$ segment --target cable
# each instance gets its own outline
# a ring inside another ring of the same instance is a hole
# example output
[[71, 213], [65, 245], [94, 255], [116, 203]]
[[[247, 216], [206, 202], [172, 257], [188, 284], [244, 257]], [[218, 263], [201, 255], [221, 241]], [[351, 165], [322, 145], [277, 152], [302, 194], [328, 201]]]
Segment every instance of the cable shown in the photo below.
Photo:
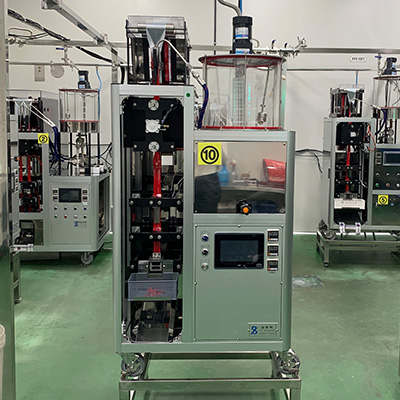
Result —
[[84, 48], [80, 46], [75, 46], [77, 49], [94, 58], [110, 63], [112, 63], [112, 60], [108, 58], [102, 56], [98, 54]]
[[102, 81], [99, 74], [98, 67], [96, 67], [96, 74], [98, 78], [99, 82], [98, 100], [98, 118], [100, 121], [100, 108], [101, 106], [100, 101], [100, 97], [102, 86]]
[[208, 103], [209, 95], [209, 91], [206, 82], [201, 78], [199, 72], [195, 71], [192, 65], [187, 61], [170, 41], [166, 39], [162, 39], [157, 42], [156, 47], [159, 48], [160, 44], [164, 42], [169, 44], [169, 45], [181, 59], [184, 63], [193, 77], [204, 89], [204, 98], [202, 108], [200, 112], [198, 124], [198, 129], [201, 129], [202, 125], [202, 122], [206, 108]]
[[[50, 36], [58, 40], [69, 43], [70, 39], [62, 35], [48, 29], [42, 26], [42, 25], [35, 21], [25, 18], [20, 14], [14, 11], [15, 10], [8, 9], [8, 15], [37, 29], [45, 32], [45, 34]], [[79, 50], [90, 56], [95, 58], [109, 63], [113, 63], [111, 59], [102, 56], [98, 54], [84, 48], [80, 46], [74, 46]], [[125, 72], [122, 66], [120, 66], [121, 70], [121, 75], [124, 80]], [[45, 36], [35, 35], [39, 38]]]
[[310, 153], [316, 159], [318, 168], [320, 173], [321, 173], [322, 175], [323, 171], [320, 160], [316, 153], [319, 153], [323, 155], [326, 154], [330, 154], [330, 151], [321, 150], [313, 149], [309, 149], [308, 148], [304, 149], [296, 150], [295, 154], [296, 153], [298, 155], [302, 155], [305, 153]]

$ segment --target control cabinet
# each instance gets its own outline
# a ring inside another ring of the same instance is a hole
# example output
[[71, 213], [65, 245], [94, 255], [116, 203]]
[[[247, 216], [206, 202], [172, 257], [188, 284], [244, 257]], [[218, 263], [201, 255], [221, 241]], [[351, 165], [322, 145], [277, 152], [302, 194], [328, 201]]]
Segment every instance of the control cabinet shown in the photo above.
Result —
[[372, 189], [370, 194], [371, 208], [371, 225], [377, 227], [389, 230], [398, 230], [400, 221], [400, 145], [396, 144], [378, 144], [375, 153], [375, 157], [371, 159], [371, 185]]
[[109, 230], [110, 223], [108, 210], [110, 206], [109, 193], [107, 189], [109, 185], [109, 174], [90, 177], [80, 176], [82, 177], [51, 177], [49, 186], [51, 201], [50, 245], [60, 248], [74, 246], [75, 251], [96, 251], [104, 239], [105, 235]]

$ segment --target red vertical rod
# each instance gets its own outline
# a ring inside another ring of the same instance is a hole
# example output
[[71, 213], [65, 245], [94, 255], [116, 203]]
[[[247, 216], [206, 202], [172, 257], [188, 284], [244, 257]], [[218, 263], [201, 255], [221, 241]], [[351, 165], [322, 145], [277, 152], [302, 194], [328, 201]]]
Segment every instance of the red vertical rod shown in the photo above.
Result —
[[[155, 152], [153, 159], [153, 198], [161, 198], [161, 152]], [[161, 232], [161, 209], [157, 207], [158, 208], [154, 208], [153, 232]], [[153, 247], [153, 253], [161, 253], [161, 242], [154, 242]]]
[[[349, 146], [348, 144], [347, 149], [346, 166], [349, 167], [350, 165], [350, 158], [351, 154], [350, 145]], [[346, 170], [346, 182], [349, 182], [350, 180], [348, 176], [348, 170]], [[349, 187], [349, 183], [346, 183], [346, 192], [348, 192], [350, 191]]]
[[171, 79], [170, 72], [170, 50], [169, 46], [165, 41], [164, 44], [164, 77], [165, 83], [169, 83]]
[[27, 170], [28, 176], [27, 181], [30, 182], [31, 182], [31, 171], [32, 173], [31, 166], [31, 157], [29, 156], [27, 156]]
[[23, 169], [22, 156], [19, 156], [19, 181], [22, 182], [23, 180]]

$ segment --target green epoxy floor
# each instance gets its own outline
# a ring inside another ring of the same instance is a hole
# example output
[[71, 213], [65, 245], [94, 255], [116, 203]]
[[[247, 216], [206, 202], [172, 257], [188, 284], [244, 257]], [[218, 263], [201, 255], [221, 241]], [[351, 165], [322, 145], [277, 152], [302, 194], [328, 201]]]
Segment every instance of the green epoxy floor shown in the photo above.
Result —
[[[338, 252], [333, 253], [331, 267], [325, 270], [315, 248], [315, 235], [294, 236], [294, 276], [317, 276], [323, 281], [324, 287], [306, 288], [293, 288], [293, 347], [301, 358], [301, 376], [303, 380], [302, 400], [346, 400], [371, 399], [400, 400], [400, 390], [397, 374], [399, 351], [400, 287], [400, 260], [387, 253]], [[80, 266], [79, 256], [63, 256], [60, 261], [31, 262], [22, 264], [22, 303], [16, 306], [17, 374], [18, 400], [118, 400], [117, 384], [119, 377], [120, 359], [112, 350], [112, 316], [111, 251], [102, 250], [91, 267]], [[161, 362], [153, 367], [154, 373], [169, 375], [179, 367], [183, 376], [195, 376], [200, 373], [204, 376], [222, 376], [230, 373], [246, 375], [263, 373], [264, 365], [259, 362], [231, 361], [226, 364]], [[259, 392], [239, 392], [222, 394], [202, 393], [169, 393], [153, 392], [145, 397], [152, 400], [165, 399], [213, 400], [217, 399], [258, 400], [272, 398]]]

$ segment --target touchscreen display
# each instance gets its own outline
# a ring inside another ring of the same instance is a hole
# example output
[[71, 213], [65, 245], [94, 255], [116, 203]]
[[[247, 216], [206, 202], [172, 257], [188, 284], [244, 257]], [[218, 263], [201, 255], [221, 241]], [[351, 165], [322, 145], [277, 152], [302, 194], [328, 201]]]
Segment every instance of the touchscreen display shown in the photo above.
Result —
[[264, 267], [264, 243], [265, 239], [263, 233], [215, 233], [215, 268], [254, 268], [259, 269]]
[[254, 240], [245, 241], [237, 240], [222, 240], [220, 243], [221, 249], [220, 262], [239, 262], [244, 263], [253, 262], [257, 262], [258, 258], [258, 241]]
[[400, 152], [384, 152], [384, 165], [400, 165]]
[[59, 202], [70, 203], [80, 203], [81, 201], [81, 189], [72, 189], [60, 188], [59, 191]]

